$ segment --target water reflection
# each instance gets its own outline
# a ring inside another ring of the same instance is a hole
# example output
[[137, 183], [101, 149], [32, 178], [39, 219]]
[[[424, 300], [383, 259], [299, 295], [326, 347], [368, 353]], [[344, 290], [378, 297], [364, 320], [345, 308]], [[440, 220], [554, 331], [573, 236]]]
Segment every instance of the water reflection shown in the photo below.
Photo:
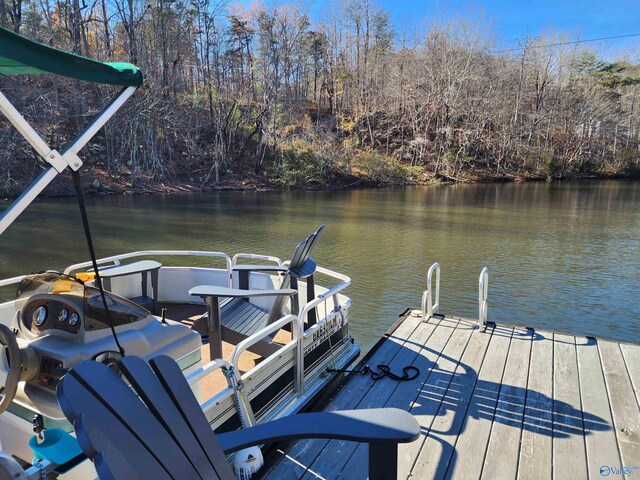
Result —
[[[233, 254], [243, 251], [276, 254], [286, 259], [294, 245], [323, 223], [328, 225], [314, 256], [323, 264], [353, 277], [352, 331], [366, 349], [384, 332], [404, 307], [418, 305], [428, 266], [436, 260], [442, 264], [441, 310], [459, 315], [477, 317], [477, 278], [483, 265], [491, 269], [489, 316], [491, 320], [640, 342], [640, 327], [636, 321], [640, 308], [635, 301], [640, 281], [639, 239], [640, 235], [640, 201], [637, 182], [609, 182], [478, 185], [339, 192], [227, 192], [204, 194], [94, 197], [87, 200], [98, 254], [102, 256], [140, 249], [218, 249]], [[77, 208], [72, 198], [40, 201], [1, 237], [0, 276], [5, 277], [47, 268], [59, 268], [88, 258]]]

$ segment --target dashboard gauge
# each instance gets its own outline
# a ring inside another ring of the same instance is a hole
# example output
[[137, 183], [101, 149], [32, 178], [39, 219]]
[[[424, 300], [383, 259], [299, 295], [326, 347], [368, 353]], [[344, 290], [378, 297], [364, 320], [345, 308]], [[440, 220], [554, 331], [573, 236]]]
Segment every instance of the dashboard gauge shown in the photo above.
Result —
[[58, 316], [58, 321], [62, 323], [66, 322], [69, 316], [69, 312], [66, 308], [62, 308]]
[[42, 305], [36, 309], [33, 315], [33, 322], [34, 322], [36, 326], [41, 326], [45, 321], [47, 317], [47, 310], [46, 306]]
[[69, 321], [69, 325], [71, 326], [75, 326], [77, 325], [79, 321], [79, 317], [78, 313], [74, 312], [70, 315]]

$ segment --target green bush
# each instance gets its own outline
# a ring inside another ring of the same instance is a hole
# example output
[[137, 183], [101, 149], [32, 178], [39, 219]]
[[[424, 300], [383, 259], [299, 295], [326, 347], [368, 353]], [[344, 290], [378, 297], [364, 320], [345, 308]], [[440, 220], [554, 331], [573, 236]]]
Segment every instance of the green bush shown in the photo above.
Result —
[[548, 180], [554, 179], [561, 178], [563, 170], [561, 161], [559, 161], [555, 156], [549, 155], [545, 160], [545, 173]]
[[381, 185], [390, 184], [400, 184], [407, 183], [415, 173], [408, 168], [403, 167], [395, 157], [384, 155], [374, 151], [367, 151], [360, 154], [355, 162], [355, 166], [365, 174], [371, 181]]
[[286, 187], [292, 187], [302, 185], [317, 185], [324, 186], [333, 182], [343, 174], [340, 158], [334, 149], [312, 143], [302, 139], [289, 140], [279, 149], [272, 173], [272, 181]]
[[559, 175], [561, 172], [557, 163], [554, 158], [552, 153], [541, 151], [536, 152], [532, 152], [525, 154], [522, 163], [521, 171], [550, 178], [554, 175]]

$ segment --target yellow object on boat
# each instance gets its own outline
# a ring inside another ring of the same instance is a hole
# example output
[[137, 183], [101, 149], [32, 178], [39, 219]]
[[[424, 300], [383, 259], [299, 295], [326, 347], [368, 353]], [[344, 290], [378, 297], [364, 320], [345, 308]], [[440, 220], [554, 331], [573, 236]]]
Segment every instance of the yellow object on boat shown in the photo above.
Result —
[[63, 279], [59, 279], [55, 281], [51, 293], [55, 294], [66, 293], [71, 291], [75, 283], [73, 280]]
[[75, 274], [76, 278], [84, 282], [90, 281], [95, 279], [95, 272], [79, 272]]

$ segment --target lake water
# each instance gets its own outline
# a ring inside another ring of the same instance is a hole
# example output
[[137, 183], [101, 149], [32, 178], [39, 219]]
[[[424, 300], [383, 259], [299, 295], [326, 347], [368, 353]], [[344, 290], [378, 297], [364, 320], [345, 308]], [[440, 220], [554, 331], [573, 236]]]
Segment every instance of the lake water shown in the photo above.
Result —
[[[295, 244], [323, 223], [328, 225], [314, 255], [318, 263], [351, 276], [354, 281], [348, 292], [353, 301], [351, 331], [366, 351], [408, 306], [418, 309], [428, 267], [436, 261], [442, 265], [441, 313], [477, 318], [478, 275], [484, 265], [490, 269], [489, 320], [636, 342], [640, 342], [640, 183], [617, 181], [580, 183], [487, 184], [330, 192], [230, 192], [140, 196], [94, 197], [87, 199], [98, 257], [142, 249], [216, 250], [231, 253], [246, 252], [272, 254], [288, 260]], [[46, 199], [32, 206], [0, 239], [0, 279], [43, 269], [57, 269], [89, 259], [75, 199]]]

